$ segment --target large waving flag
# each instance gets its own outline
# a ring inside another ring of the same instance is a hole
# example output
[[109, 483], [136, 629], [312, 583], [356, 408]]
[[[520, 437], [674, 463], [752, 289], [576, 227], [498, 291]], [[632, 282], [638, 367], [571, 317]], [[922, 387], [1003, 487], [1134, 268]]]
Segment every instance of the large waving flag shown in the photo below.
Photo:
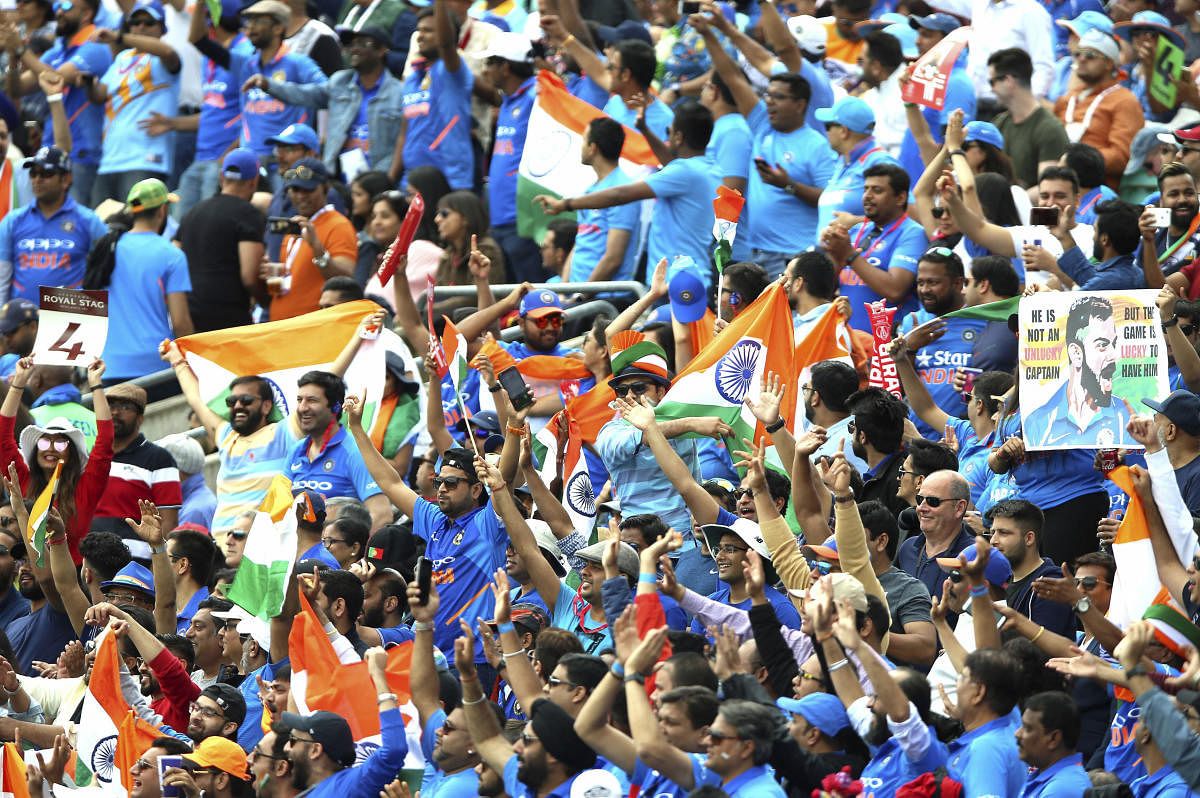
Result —
[[267, 621], [279, 614], [283, 605], [287, 583], [291, 575], [297, 544], [297, 519], [293, 508], [296, 503], [309, 501], [304, 495], [292, 498], [291, 481], [282, 475], [276, 475], [269, 488], [262, 504], [255, 515], [247, 538], [242, 560], [227, 596], [232, 601], [260, 619]]
[[48, 515], [54, 500], [62, 467], [61, 459], [56, 465], [50, 481], [37, 499], [30, 513], [26, 535], [28, 545], [31, 551], [36, 553], [36, 564], [40, 567], [45, 567], [45, 555]]
[[100, 637], [87, 691], [84, 696], [80, 721], [76, 731], [76, 747], [81, 765], [93, 774], [93, 784], [109, 795], [126, 796], [132, 785], [128, 769], [161, 733], [151, 725], [130, 716], [134, 713], [121, 695], [116, 635], [107, 630]]
[[[541, 474], [544, 483], [549, 487], [558, 475], [557, 463], [559, 418], [564, 416], [568, 423], [568, 434], [563, 458], [562, 471], [563, 484], [562, 501], [575, 530], [589, 534], [595, 524], [596, 508], [595, 495], [586, 461], [582, 452], [583, 439], [580, 425], [568, 409], [563, 411], [537, 433], [536, 440], [544, 446]], [[539, 446], [534, 448], [537, 456]]]
[[831, 304], [824, 314], [809, 329], [806, 336], [796, 345], [794, 358], [797, 375], [795, 380], [788, 384], [788, 392], [783, 399], [794, 404], [795, 411], [789, 420], [788, 429], [794, 432], [797, 424], [802, 424], [801, 420], [805, 418], [802, 393], [799, 388], [809, 380], [812, 366], [820, 361], [840, 359], [850, 364], [851, 347], [850, 330], [835, 305]]
[[777, 281], [767, 288], [752, 305], [738, 316], [698, 354], [676, 378], [655, 411], [659, 419], [671, 419], [710, 416], [720, 418], [733, 428], [733, 441], [740, 447], [742, 438], [755, 438], [758, 422], [744, 404], [746, 397], [757, 398], [761, 392], [761, 378], [768, 372], [779, 374], [790, 385], [795, 379], [795, 352], [793, 323], [787, 296]]
[[[258, 375], [266, 379], [272, 388], [278, 420], [287, 416], [292, 408], [299, 377], [309, 370], [328, 370], [353, 335], [364, 316], [377, 310], [379, 306], [369, 300], [358, 300], [284, 320], [244, 327], [236, 327], [187, 336], [176, 341], [197, 378], [202, 399], [219, 416], [227, 419], [229, 411], [225, 404], [230, 381], [237, 376]], [[363, 427], [370, 430], [383, 389], [385, 377], [384, 357], [392, 339], [380, 335], [377, 339], [364, 341], [343, 378], [352, 393], [365, 388], [370, 403], [364, 410]]]
[[[574, 214], [565, 214], [559, 217], [547, 216], [533, 201], [534, 196], [545, 194], [558, 198], [580, 194], [588, 186], [596, 182], [596, 172], [581, 161], [582, 137], [591, 120], [606, 114], [570, 94], [560, 78], [547, 71], [538, 74], [537, 97], [529, 118], [527, 140], [537, 145], [524, 148], [518, 172], [517, 199], [517, 222], [519, 235], [541, 242], [549, 221], [555, 218], [569, 218]], [[640, 176], [659, 166], [643, 135], [627, 127], [619, 166], [631, 177]]]
[[615, 414], [611, 406], [616, 397], [609, 384], [611, 377], [606, 377], [587, 392], [567, 400], [566, 406], [579, 425], [581, 439], [588, 443], [594, 443], [600, 430], [607, 423], [612, 420]]

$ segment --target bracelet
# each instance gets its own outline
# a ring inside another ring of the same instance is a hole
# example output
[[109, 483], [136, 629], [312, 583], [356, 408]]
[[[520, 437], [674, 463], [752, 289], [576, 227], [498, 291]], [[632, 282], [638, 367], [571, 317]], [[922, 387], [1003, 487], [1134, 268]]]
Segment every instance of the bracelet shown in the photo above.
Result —
[[525, 430], [524, 426], [519, 427], [515, 427], [510, 424], [506, 424], [506, 432], [517, 435], [523, 435]]
[[633, 673], [628, 673], [623, 676], [623, 682], [627, 684], [632, 681], [645, 685], [646, 674], [638, 672], [631, 672]]
[[571, 204], [571, 198], [567, 197], [569, 198], [564, 199], [564, 209], [567, 211], [572, 211]]
[[1045, 630], [1045, 626], [1044, 625], [1039, 628], [1038, 632], [1030, 639], [1030, 643], [1036, 643], [1037, 639], [1043, 634]]
[[491, 386], [488, 390], [493, 393], [498, 393], [502, 389], [502, 385], [498, 381], [495, 385]]
[[619, 680], [625, 676], [625, 667], [619, 662], [614, 661], [610, 669], [610, 673]]
[[1179, 320], [1177, 315], [1173, 315], [1171, 319], [1161, 322], [1161, 327], [1165, 330], [1178, 325]]
[[479, 704], [484, 702], [485, 700], [484, 696], [481, 695], [479, 698], [470, 700], [464, 699], [460, 702], [464, 706], [471, 706]]
[[515, 633], [515, 626], [511, 621], [507, 621], [502, 623], [497, 624], [498, 632], [502, 634], [509, 632]]
[[564, 49], [577, 40], [574, 34], [569, 34], [567, 38], [562, 42], [564, 43], [560, 46]]
[[827, 668], [828, 672], [832, 674], [834, 672], [839, 669], [848, 665], [849, 663], [848, 659], [842, 658], [836, 662], [829, 664]]
[[835, 502], [842, 503], [850, 503], [855, 501], [855, 497], [853, 493], [843, 496], [839, 496], [835, 495], [834, 498]]
[[396, 694], [389, 692], [390, 693], [379, 694], [377, 697], [377, 704], [381, 704], [389, 700], [394, 702], [398, 701]]
[[65, 536], [60, 539], [54, 539], [48, 538], [47, 541], [48, 545], [53, 546], [57, 546], [65, 544], [67, 542], [67, 538]]
[[16, 696], [21, 691], [22, 687], [21, 683], [18, 680], [18, 685], [16, 689], [11, 691], [6, 687], [0, 684], [0, 687], [7, 695], [12, 696]]
[[653, 584], [657, 585], [657, 577], [655, 573], [641, 572], [638, 576], [638, 583]]
[[55, 93], [46, 95], [46, 99], [48, 103], [62, 102], [63, 95], [60, 91], [59, 93]]
[[965, 152], [962, 148], [958, 149], [950, 150], [947, 154], [952, 157], [955, 155], [960, 155], [965, 157]]
[[518, 650], [513, 652], [504, 653], [501, 658], [505, 659], [517, 656], [527, 655], [527, 651], [524, 647]]
[[413, 623], [412, 627], [411, 627], [414, 632], [433, 631], [434, 628], [432, 623], [428, 622], [422, 622], [418, 621]]
[[167, 549], [165, 542], [156, 547], [151, 545], [150, 550], [152, 554], [162, 554], [166, 553]]
[[462, 682], [479, 681], [479, 679], [477, 671], [472, 671], [469, 675], [464, 673], [460, 671], [459, 676], [459, 681]]
[[972, 586], [969, 591], [970, 597], [975, 598], [984, 598], [988, 596], [988, 587], [986, 583], [978, 586]]
[[771, 424], [765, 426], [764, 428], [767, 433], [773, 433], [779, 430], [785, 426], [786, 422], [784, 418], [781, 415], [777, 420]]

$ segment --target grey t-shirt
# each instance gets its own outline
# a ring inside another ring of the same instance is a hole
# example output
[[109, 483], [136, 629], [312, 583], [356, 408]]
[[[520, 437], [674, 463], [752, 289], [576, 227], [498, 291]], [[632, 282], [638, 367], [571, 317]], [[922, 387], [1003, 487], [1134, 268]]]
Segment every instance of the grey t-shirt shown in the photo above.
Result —
[[887, 597], [891, 618], [890, 632], [904, 633], [904, 624], [921, 621], [931, 622], [931, 600], [929, 592], [921, 581], [894, 566], [878, 577]]

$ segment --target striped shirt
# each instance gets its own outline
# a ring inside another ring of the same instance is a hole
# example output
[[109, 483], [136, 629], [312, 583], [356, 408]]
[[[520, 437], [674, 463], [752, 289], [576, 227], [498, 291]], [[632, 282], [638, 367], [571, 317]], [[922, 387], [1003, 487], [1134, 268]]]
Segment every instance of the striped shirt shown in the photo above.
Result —
[[218, 430], [220, 468], [216, 480], [217, 508], [211, 528], [214, 532], [228, 530], [240, 512], [259, 508], [275, 475], [283, 472], [293, 450], [300, 441], [292, 432], [290, 420], [268, 424], [248, 435], [239, 435], [227, 422]]
[[[691, 520], [688, 508], [665, 474], [651, 450], [642, 440], [642, 432], [623, 419], [618, 418], [605, 425], [598, 434], [595, 447], [613, 480], [613, 486], [626, 517], [643, 513], [655, 513], [670, 527], [680, 530], [691, 530]], [[697, 481], [701, 480], [699, 465], [698, 440], [694, 438], [677, 437], [670, 440], [669, 444], [688, 467]]]
[[96, 508], [91, 529], [102, 529], [115, 532], [124, 540], [134, 557], [148, 560], [150, 556], [149, 546], [124, 524], [124, 518], [139, 518], [138, 499], [152, 500], [159, 508], [179, 507], [182, 502], [179, 474], [174, 459], [165, 449], [146, 440], [140, 433], [133, 442], [119, 452], [115, 453], [110, 467], [107, 487]]

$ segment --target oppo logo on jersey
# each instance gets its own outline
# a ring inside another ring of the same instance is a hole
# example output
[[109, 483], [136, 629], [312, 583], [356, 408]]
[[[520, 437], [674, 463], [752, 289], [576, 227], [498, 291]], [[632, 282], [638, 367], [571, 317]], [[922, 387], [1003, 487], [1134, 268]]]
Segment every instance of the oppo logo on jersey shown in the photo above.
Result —
[[298, 480], [293, 482], [293, 491], [300, 490], [312, 490], [321, 493], [323, 497], [326, 491], [331, 491], [333, 487], [332, 483], [328, 481], [312, 480]]

